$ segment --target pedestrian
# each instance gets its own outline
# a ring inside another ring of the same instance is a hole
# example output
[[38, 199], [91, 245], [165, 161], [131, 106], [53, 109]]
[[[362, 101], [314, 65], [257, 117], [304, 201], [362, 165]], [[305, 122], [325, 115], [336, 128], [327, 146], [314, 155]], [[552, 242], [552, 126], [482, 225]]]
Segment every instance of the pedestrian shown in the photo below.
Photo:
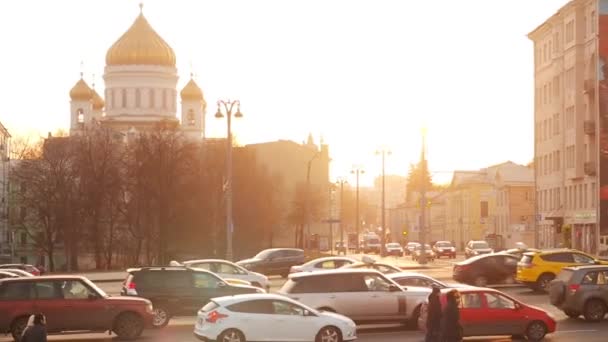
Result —
[[47, 340], [46, 321], [44, 315], [40, 313], [33, 315], [33, 324], [27, 326], [23, 332], [20, 342], [46, 342]]
[[462, 329], [460, 324], [459, 305], [459, 295], [458, 291], [454, 289], [449, 291], [447, 294], [447, 303], [441, 318], [441, 342], [458, 342], [462, 341]]
[[426, 342], [439, 342], [441, 334], [441, 321], [442, 311], [440, 299], [440, 289], [435, 285], [433, 285], [432, 291], [428, 298], [427, 320], [426, 323]]

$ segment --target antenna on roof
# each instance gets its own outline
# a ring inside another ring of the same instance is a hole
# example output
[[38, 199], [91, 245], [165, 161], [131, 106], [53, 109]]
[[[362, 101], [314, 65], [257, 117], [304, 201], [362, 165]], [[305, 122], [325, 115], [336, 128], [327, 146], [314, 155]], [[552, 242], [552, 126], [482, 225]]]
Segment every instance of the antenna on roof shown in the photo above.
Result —
[[139, 3], [140, 13], [141, 14], [143, 14], [143, 8], [144, 6], [143, 1]]

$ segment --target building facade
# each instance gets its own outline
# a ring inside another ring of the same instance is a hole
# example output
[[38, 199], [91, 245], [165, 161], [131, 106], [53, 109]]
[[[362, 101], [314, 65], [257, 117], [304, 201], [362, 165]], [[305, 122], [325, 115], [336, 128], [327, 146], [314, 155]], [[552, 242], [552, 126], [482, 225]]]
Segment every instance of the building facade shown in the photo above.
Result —
[[600, 36], [598, 32], [598, 11], [605, 6], [605, 0], [572, 0], [528, 35], [534, 44], [534, 75], [535, 97], [534, 119], [535, 129], [534, 150], [537, 237], [539, 246], [554, 247], [568, 241], [573, 240], [572, 247], [593, 253], [600, 252], [599, 235], [608, 235], [608, 231], [600, 232], [598, 171], [599, 167], [599, 127], [598, 75]]
[[10, 153], [10, 142], [11, 136], [6, 128], [0, 122], [0, 261], [11, 257], [12, 235], [9, 229], [9, 182], [10, 160], [9, 151]]
[[[320, 217], [327, 220], [331, 215], [331, 203], [337, 199], [334, 192], [333, 197], [329, 181], [329, 147], [325, 144], [316, 145], [310, 135], [308, 141], [302, 144], [286, 140], [245, 145], [245, 149], [254, 151], [258, 163], [265, 168], [279, 185], [281, 192], [280, 201], [283, 205], [283, 213], [280, 226], [274, 228], [273, 245], [286, 247], [295, 245], [295, 224], [290, 223], [289, 216], [293, 212], [297, 188], [310, 184], [310, 189], [320, 195]], [[329, 223], [324, 223], [320, 220], [311, 219], [310, 223], [305, 229], [305, 237], [317, 234], [328, 241], [330, 240]], [[333, 225], [337, 228], [331, 234], [334, 239], [338, 225]]]

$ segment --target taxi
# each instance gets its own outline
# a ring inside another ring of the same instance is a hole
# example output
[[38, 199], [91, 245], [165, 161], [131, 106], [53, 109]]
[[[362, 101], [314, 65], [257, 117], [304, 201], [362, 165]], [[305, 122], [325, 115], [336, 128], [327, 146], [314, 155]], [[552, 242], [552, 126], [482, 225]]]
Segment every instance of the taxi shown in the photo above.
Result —
[[572, 249], [551, 249], [524, 253], [520, 261], [517, 265], [516, 277], [516, 281], [538, 291], [546, 291], [549, 284], [564, 267], [590, 265], [608, 265], [608, 262], [599, 260], [583, 252]]

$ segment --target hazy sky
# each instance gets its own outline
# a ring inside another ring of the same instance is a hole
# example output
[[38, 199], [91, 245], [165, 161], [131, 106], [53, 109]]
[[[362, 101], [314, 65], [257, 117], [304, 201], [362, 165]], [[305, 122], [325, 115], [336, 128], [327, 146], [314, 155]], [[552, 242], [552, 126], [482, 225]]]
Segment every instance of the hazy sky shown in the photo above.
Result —
[[[332, 160], [332, 178], [348, 174], [353, 164], [362, 164], [367, 172], [364, 183], [379, 174], [380, 162], [373, 150], [387, 145], [393, 152], [386, 165], [387, 173], [406, 174], [409, 163], [417, 161], [420, 155], [421, 127], [427, 125], [429, 165], [437, 181], [449, 181], [453, 169], [476, 169], [507, 160], [528, 163], [533, 155], [533, 48], [526, 35], [568, 1], [564, 0], [461, 0], [410, 1], [406, 0], [215, 0], [145, 0], [144, 13], [155, 30], [175, 49], [180, 77], [179, 89], [187, 82], [192, 68], [209, 104], [207, 118], [209, 136], [225, 136], [225, 122], [213, 118], [217, 98], [239, 98], [245, 118], [233, 126], [241, 144], [286, 139], [302, 142], [311, 131], [317, 142], [321, 134], [330, 146]], [[103, 95], [103, 72], [106, 51], [132, 23], [139, 11], [137, 0], [0, 1], [0, 120], [16, 135], [27, 133], [42, 134], [69, 126], [69, 90], [78, 79], [82, 60], [86, 80], [91, 84], [95, 73], [96, 90]]]

